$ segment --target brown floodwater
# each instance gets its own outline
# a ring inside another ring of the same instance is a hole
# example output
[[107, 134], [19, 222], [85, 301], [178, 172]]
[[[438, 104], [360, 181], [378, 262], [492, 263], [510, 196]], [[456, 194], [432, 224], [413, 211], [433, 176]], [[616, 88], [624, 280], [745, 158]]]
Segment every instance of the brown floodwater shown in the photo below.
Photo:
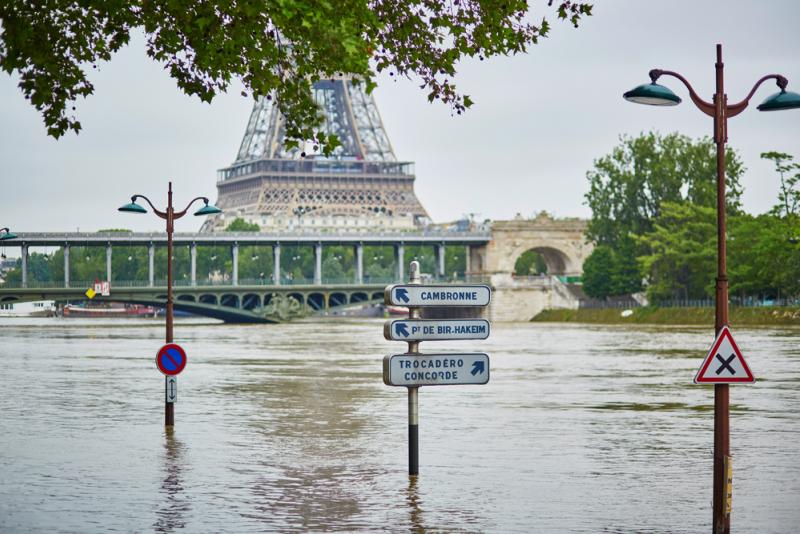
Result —
[[[155, 352], [163, 342], [163, 329], [156, 320], [1, 319], [0, 330], [0, 532], [291, 532], [295, 531], [400, 532], [706, 532], [710, 530], [713, 429], [713, 388], [690, 383], [713, 337], [709, 328], [532, 324], [494, 325], [488, 341], [422, 343], [422, 351], [481, 351], [490, 354], [491, 380], [488, 385], [421, 388], [420, 393], [420, 476], [414, 481], [407, 476], [407, 390], [382, 384], [382, 355], [405, 351], [405, 344], [383, 340], [381, 320], [328, 320], [280, 325], [231, 326], [187, 320], [177, 322], [175, 339], [187, 350], [189, 363], [179, 379], [174, 432], [163, 428], [164, 379], [154, 365]], [[733, 333], [758, 380], [754, 386], [731, 386], [731, 443], [734, 460], [733, 529], [740, 532], [796, 533], [800, 519], [800, 356], [798, 330], [734, 328]]]

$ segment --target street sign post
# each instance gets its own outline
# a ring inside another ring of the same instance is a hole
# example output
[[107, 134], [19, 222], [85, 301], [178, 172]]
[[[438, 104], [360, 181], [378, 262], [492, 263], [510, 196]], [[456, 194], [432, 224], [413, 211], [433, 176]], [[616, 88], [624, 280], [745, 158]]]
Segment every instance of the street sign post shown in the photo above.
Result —
[[422, 354], [418, 355], [402, 354], [388, 355], [383, 358], [383, 378], [385, 384], [395, 386], [417, 387], [421, 386], [448, 385], [486, 384], [489, 380], [489, 358], [487, 354], [481, 353], [470, 353], [456, 354], [449, 353], [445, 354]]
[[456, 319], [434, 320], [412, 319], [388, 320], [384, 326], [384, 336], [387, 340], [408, 341], [447, 340], [487, 339], [490, 333], [490, 324], [488, 320], [482, 319]]
[[159, 370], [164, 374], [168, 376], [175, 376], [181, 373], [185, 367], [187, 362], [186, 352], [178, 344], [172, 343], [168, 343], [160, 348], [156, 357], [156, 364]]
[[727, 325], [722, 327], [694, 379], [695, 384], [720, 384], [743, 383], [755, 383], [755, 378], [740, 351]]
[[385, 304], [413, 307], [444, 306], [486, 306], [490, 303], [491, 289], [486, 285], [423, 285], [409, 284], [407, 285], [393, 285], [386, 288], [385, 293]]
[[387, 340], [404, 341], [408, 343], [407, 353], [388, 355], [383, 359], [383, 378], [386, 385], [406, 387], [408, 392], [408, 408], [409, 440], [408, 455], [409, 475], [416, 476], [419, 471], [419, 414], [418, 407], [420, 386], [447, 385], [485, 384], [489, 381], [489, 358], [485, 353], [435, 354], [420, 354], [419, 344], [423, 341], [486, 339], [491, 331], [489, 321], [477, 318], [424, 320], [420, 318], [420, 307], [486, 307], [491, 302], [491, 288], [485, 285], [422, 285], [418, 260], [410, 263], [410, 284], [389, 285], [384, 292], [385, 305], [408, 306], [409, 314], [407, 319], [387, 321], [384, 326], [384, 335]]

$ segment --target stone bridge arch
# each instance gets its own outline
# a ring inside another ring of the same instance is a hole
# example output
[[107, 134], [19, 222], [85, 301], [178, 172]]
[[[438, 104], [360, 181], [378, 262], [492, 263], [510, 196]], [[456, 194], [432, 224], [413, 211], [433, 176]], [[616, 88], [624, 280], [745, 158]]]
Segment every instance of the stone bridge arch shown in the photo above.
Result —
[[587, 221], [575, 218], [561, 219], [554, 219], [545, 212], [541, 212], [538, 216], [532, 219], [518, 219], [510, 221], [495, 221], [492, 225], [492, 239], [483, 251], [475, 251], [481, 256], [479, 263], [483, 265], [482, 273], [490, 276], [509, 277], [513, 274], [516, 260], [530, 249], [542, 254], [548, 269], [548, 274], [556, 275], [577, 276], [582, 274], [583, 263], [593, 249], [592, 244], [586, 242], [585, 233]]

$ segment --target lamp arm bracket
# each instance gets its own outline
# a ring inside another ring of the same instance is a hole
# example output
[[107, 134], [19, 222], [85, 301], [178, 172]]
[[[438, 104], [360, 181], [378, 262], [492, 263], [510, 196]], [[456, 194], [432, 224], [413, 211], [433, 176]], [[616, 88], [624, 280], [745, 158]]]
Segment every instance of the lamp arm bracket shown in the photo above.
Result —
[[209, 202], [209, 198], [200, 196], [202, 197], [197, 197], [191, 200], [183, 210], [178, 212], [175, 212], [173, 216], [176, 219], [181, 217], [185, 215], [193, 203], [199, 200], [204, 201], [207, 205]]
[[167, 213], [163, 211], [157, 209], [150, 200], [150, 199], [143, 195], [136, 194], [131, 197], [131, 203], [135, 203], [137, 199], [142, 199], [146, 201], [156, 215], [163, 219], [167, 219]]
[[771, 79], [775, 79], [778, 86], [783, 92], [788, 84], [788, 80], [784, 76], [777, 74], [770, 74], [765, 76], [764, 76], [756, 82], [747, 96], [742, 101], [727, 106], [726, 114], [729, 118], [737, 115], [747, 108], [750, 100], [758, 88], [766, 81]]
[[676, 78], [683, 83], [688, 90], [692, 101], [703, 113], [713, 117], [715, 114], [715, 108], [713, 104], [702, 99], [699, 96], [689, 82], [680, 74], [673, 71], [657, 69], [652, 69], [649, 74], [652, 82], [655, 83], [658, 78], [663, 75], [671, 76]]

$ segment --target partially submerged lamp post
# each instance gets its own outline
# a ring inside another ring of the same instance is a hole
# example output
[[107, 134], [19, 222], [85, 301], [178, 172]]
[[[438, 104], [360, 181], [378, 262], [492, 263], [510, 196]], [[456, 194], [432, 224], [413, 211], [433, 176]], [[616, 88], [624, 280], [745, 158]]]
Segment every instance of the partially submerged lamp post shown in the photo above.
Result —
[[[194, 202], [201, 200], [206, 204], [195, 212], [194, 216], [200, 216], [220, 213], [221, 209], [209, 204], [209, 199], [205, 197], [196, 197], [181, 211], [176, 212], [173, 207], [172, 194], [172, 182], [169, 182], [167, 207], [165, 212], [158, 210], [146, 196], [137, 194], [131, 197], [131, 202], [122, 206], [118, 210], [124, 212], [143, 214], [148, 212], [145, 208], [135, 203], [140, 198], [146, 201], [158, 217], [166, 220], [167, 242], [167, 291], [166, 314], [166, 343], [173, 343], [173, 287], [172, 264], [174, 220], [183, 217]], [[174, 426], [174, 403], [165, 402], [165, 426]]]
[[[717, 149], [717, 258], [715, 334], [728, 324], [728, 282], [726, 264], [726, 210], [725, 187], [725, 145], [727, 141], [727, 119], [737, 115], [747, 108], [752, 97], [760, 85], [767, 80], [774, 79], [781, 91], [770, 96], [757, 107], [761, 111], [771, 111], [800, 108], [800, 94], [786, 91], [787, 79], [781, 75], [772, 74], [761, 77], [742, 101], [729, 105], [724, 89], [722, 47], [718, 44], [716, 48], [716, 90], [711, 103], [701, 99], [683, 76], [673, 71], [654, 69], [649, 72], [651, 83], [638, 86], [622, 95], [626, 100], [636, 103], [658, 106], [675, 106], [682, 100], [668, 88], [656, 83], [661, 76], [671, 76], [681, 81], [688, 89], [692, 102], [704, 113], [714, 118], [714, 139]], [[725, 506], [725, 478], [724, 467], [725, 457], [730, 457], [729, 420], [729, 384], [715, 384], [713, 504], [713, 533], [730, 533], [730, 518]]]

